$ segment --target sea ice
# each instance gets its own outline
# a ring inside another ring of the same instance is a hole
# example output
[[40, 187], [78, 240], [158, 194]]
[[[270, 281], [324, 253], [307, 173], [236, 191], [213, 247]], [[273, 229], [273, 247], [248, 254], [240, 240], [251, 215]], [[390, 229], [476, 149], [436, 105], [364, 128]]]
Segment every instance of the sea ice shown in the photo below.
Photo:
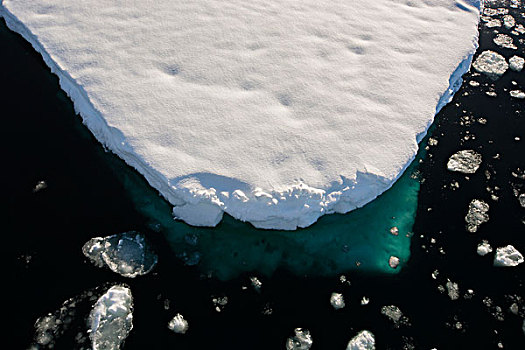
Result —
[[388, 305], [390, 306], [383, 306], [381, 309], [381, 313], [387, 317], [393, 322], [395, 327], [398, 328], [402, 325], [410, 325], [409, 321], [407, 317], [403, 315], [402, 311], [397, 306], [393, 305]]
[[0, 13], [11, 29], [21, 34], [42, 56], [74, 103], [76, 110], [99, 141], [135, 168], [174, 206], [174, 216], [194, 225], [217, 225], [224, 213], [262, 228], [292, 229], [309, 226], [322, 215], [336, 212], [343, 213], [363, 206], [391, 187], [415, 157], [418, 146], [437, 112], [448, 102], [461, 83], [461, 75], [468, 70], [477, 45], [480, 0], [429, 0], [413, 6], [404, 0], [354, 0], [309, 0], [290, 2], [276, 0], [228, 1], [131, 1], [122, 6], [122, 1], [1, 0]]
[[399, 258], [394, 256], [390, 256], [389, 261], [389, 266], [394, 269], [397, 268], [400, 262]]
[[459, 288], [458, 284], [449, 280], [448, 280], [446, 284], [447, 292], [448, 295], [451, 300], [455, 300], [459, 299]]
[[507, 245], [506, 247], [500, 247], [496, 249], [496, 254], [494, 258], [494, 266], [507, 267], [511, 267], [516, 266], [524, 262], [524, 258], [522, 254], [515, 248], [511, 245]]
[[515, 71], [520, 72], [523, 68], [525, 64], [525, 59], [519, 56], [513, 55], [509, 60], [509, 68]]
[[476, 172], [481, 164], [482, 160], [482, 156], [478, 153], [472, 150], [462, 150], [452, 155], [449, 159], [447, 163], [448, 170], [468, 174], [472, 174]]
[[351, 339], [347, 346], [346, 350], [375, 350], [375, 337], [370, 331], [364, 330], [360, 332], [355, 336]]
[[309, 331], [305, 329], [300, 328], [296, 328], [294, 331], [295, 335], [287, 339], [286, 346], [286, 350], [308, 350], [312, 347], [313, 341]]
[[505, 28], [509, 29], [513, 27], [514, 27], [515, 23], [515, 18], [510, 15], [505, 15], [503, 18]]
[[488, 209], [489, 211], [489, 205], [481, 200], [475, 199], [470, 202], [468, 211], [465, 220], [467, 224], [467, 230], [472, 233], [476, 232], [481, 224], [489, 220]]
[[91, 239], [85, 243], [82, 249], [83, 253], [87, 257], [96, 265], [100, 267], [106, 265], [113, 271], [125, 277], [133, 278], [137, 276], [146, 274], [151, 271], [157, 262], [157, 257], [145, 239], [140, 233], [133, 231], [122, 233], [105, 237], [96, 237]]
[[185, 334], [189, 328], [188, 323], [181, 314], [178, 314], [172, 318], [168, 324], [168, 328], [174, 332], [180, 334]]
[[497, 45], [504, 48], [512, 49], [516, 49], [518, 48], [514, 45], [512, 37], [509, 36], [505, 34], [498, 34], [493, 40]]
[[505, 73], [508, 68], [508, 64], [503, 56], [491, 50], [487, 50], [482, 52], [477, 58], [472, 65], [477, 71], [486, 75], [494, 79], [498, 78]]
[[344, 298], [342, 294], [340, 293], [332, 293], [330, 298], [330, 302], [331, 304], [336, 310], [344, 308], [345, 306]]
[[481, 256], [484, 256], [493, 251], [493, 250], [488, 241], [485, 240], [481, 242], [483, 243], [478, 244], [477, 249], [477, 254]]
[[486, 27], [491, 28], [497, 27], [501, 27], [501, 21], [498, 19], [490, 19], [485, 25]]
[[521, 206], [525, 208], [525, 193], [523, 193], [519, 195], [518, 199]]
[[127, 287], [121, 286], [113, 286], [103, 295], [98, 300], [95, 304], [89, 316], [90, 332], [90, 336], [93, 350], [118, 350], [133, 327], [132, 322], [132, 297], [131, 292]]

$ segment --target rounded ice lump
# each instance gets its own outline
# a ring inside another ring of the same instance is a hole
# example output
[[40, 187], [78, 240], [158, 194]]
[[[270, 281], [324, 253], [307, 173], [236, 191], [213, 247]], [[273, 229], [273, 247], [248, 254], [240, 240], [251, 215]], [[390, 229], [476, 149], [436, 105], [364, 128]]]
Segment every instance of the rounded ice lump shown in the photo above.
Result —
[[225, 213], [261, 228], [290, 229], [309, 226], [324, 214], [349, 212], [366, 204], [391, 187], [415, 157], [418, 146], [437, 112], [446, 104], [461, 85], [461, 77], [469, 68], [477, 43], [480, 1], [430, 0], [413, 5], [404, 0], [306, 0], [297, 3], [277, 0], [252, 0], [249, 7], [238, 1], [134, 1], [123, 8], [122, 1], [10, 0], [1, 2], [0, 11], [8, 26], [29, 41], [60, 80], [61, 86], [73, 100], [75, 109], [98, 140], [136, 169], [174, 206], [174, 217], [194, 225], [216, 225]]
[[98, 267], [107, 266], [113, 271], [125, 277], [133, 278], [137, 276], [146, 274], [151, 271], [157, 262], [157, 257], [141, 233], [130, 231], [105, 237], [96, 237], [91, 239], [85, 243], [82, 249], [83, 253], [87, 257]]
[[482, 160], [482, 156], [478, 153], [472, 150], [462, 150], [452, 155], [449, 159], [447, 165], [448, 170], [468, 174], [472, 174], [476, 172], [481, 164]]
[[351, 339], [347, 346], [346, 350], [375, 350], [375, 337], [370, 331], [364, 330], [360, 332], [355, 336]]

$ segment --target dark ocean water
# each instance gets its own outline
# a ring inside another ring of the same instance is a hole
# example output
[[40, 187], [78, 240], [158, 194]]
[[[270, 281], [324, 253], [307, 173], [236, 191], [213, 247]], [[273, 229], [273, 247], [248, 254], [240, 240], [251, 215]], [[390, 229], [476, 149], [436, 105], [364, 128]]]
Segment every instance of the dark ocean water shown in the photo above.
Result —
[[[465, 75], [465, 82], [453, 101], [440, 112], [430, 132], [439, 143], [431, 148], [419, 168], [421, 183], [410, 260], [398, 275], [382, 275], [353, 271], [347, 274], [350, 284], [342, 284], [337, 277], [300, 277], [281, 269], [269, 277], [262, 277], [263, 286], [260, 293], [251, 288], [247, 273], [227, 282], [203, 276], [198, 267], [187, 267], [173, 254], [164, 236], [151, 231], [151, 220], [138, 210], [128, 188], [130, 182], [147, 188], [145, 181], [115, 156], [105, 151], [76, 116], [71, 102], [42, 60], [22, 38], [7, 29], [4, 22], [0, 20], [0, 103], [3, 120], [2, 148], [4, 152], [3, 182], [5, 203], [2, 212], [4, 246], [8, 259], [4, 289], [8, 291], [9, 326], [8, 349], [28, 349], [34, 341], [34, 323], [40, 317], [58, 310], [64, 301], [73, 298], [78, 304], [59, 317], [69, 326], [60, 327], [53, 340], [55, 349], [87, 349], [85, 319], [94, 299], [111, 284], [124, 283], [131, 287], [134, 298], [134, 327], [123, 349], [284, 349], [284, 342], [296, 326], [310, 329], [314, 342], [312, 349], [344, 349], [349, 339], [364, 328], [375, 333], [378, 349], [498, 349], [498, 342], [506, 349], [525, 349], [525, 336], [521, 328], [525, 313], [525, 264], [512, 268], [492, 267], [492, 255], [481, 257], [476, 254], [476, 245], [486, 238], [495, 247], [511, 244], [525, 253], [525, 209], [520, 206], [514, 191], [525, 193], [525, 179], [517, 177], [525, 171], [525, 101], [509, 97], [509, 90], [525, 90], [524, 72], [509, 71], [495, 82], [471, 72]], [[159, 263], [153, 273], [133, 280], [123, 278], [105, 269], [98, 269], [85, 260], [81, 246], [93, 236], [122, 232], [136, 229], [147, 234], [159, 256]], [[468, 177], [445, 170], [448, 157], [460, 149], [474, 149], [483, 155], [483, 164], [476, 174]], [[495, 32], [510, 33], [506, 28], [485, 28], [482, 23], [479, 53], [489, 48], [509, 58], [514, 54], [525, 56], [524, 35], [513, 37], [518, 50], [502, 49], [492, 42]], [[489, 219], [474, 235], [466, 231], [464, 217], [471, 199], [481, 199], [490, 204]], [[186, 335], [176, 335], [167, 329], [166, 324], [179, 311], [189, 321], [190, 329]], [[397, 305], [409, 321], [396, 325], [379, 312], [384, 305]], [[329, 305], [331, 292], [343, 292], [347, 306], [338, 312]], [[443, 289], [449, 280], [458, 284], [461, 298], [452, 301]], [[215, 312], [212, 297], [228, 296], [228, 303], [222, 312]], [[525, 24], [524, 10], [507, 7], [518, 23]], [[33, 188], [42, 179], [48, 187], [34, 194]], [[363, 295], [371, 299], [367, 306], [359, 305]], [[477, 87], [468, 85], [472, 79], [482, 84]], [[517, 315], [509, 310], [514, 302], [517, 306]], [[487, 96], [486, 91], [496, 92], [497, 97]]]

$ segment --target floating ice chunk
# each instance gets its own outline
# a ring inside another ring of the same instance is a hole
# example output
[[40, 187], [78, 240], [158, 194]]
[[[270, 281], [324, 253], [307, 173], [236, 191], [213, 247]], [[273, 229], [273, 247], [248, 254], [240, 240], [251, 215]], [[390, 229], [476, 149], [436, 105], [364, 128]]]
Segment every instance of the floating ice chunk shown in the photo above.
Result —
[[496, 253], [494, 260], [494, 266], [509, 267], [516, 266], [524, 262], [524, 258], [522, 254], [515, 248], [511, 245], [507, 245], [506, 247], [497, 248]]
[[508, 64], [503, 56], [491, 50], [488, 50], [481, 53], [472, 65], [475, 70], [488, 76], [495, 80], [505, 73], [508, 68]]
[[330, 298], [330, 302], [331, 304], [336, 310], [344, 308], [345, 306], [344, 298], [342, 294], [340, 293], [332, 293]]
[[286, 350], [309, 350], [313, 343], [313, 341], [309, 331], [305, 329], [299, 328], [294, 329], [295, 335], [287, 339], [286, 346]]
[[525, 99], [525, 92], [524, 92], [520, 90], [511, 90], [509, 93], [511, 97], [519, 99]]
[[397, 306], [393, 305], [388, 305], [390, 306], [383, 306], [381, 309], [381, 313], [386, 316], [393, 322], [395, 327], [398, 328], [402, 325], [410, 325], [409, 321], [407, 317], [403, 315], [402, 311]]
[[525, 34], [525, 26], [521, 25], [523, 24], [518, 24], [514, 29], [513, 33], [517, 35], [518, 34]]
[[470, 202], [468, 212], [465, 218], [467, 225], [467, 230], [472, 233], [477, 232], [479, 226], [483, 223], [489, 221], [488, 209], [489, 211], [489, 205], [481, 200], [474, 199]]
[[394, 269], [397, 268], [400, 262], [399, 258], [394, 256], [390, 256], [389, 261], [389, 266]]
[[509, 60], [509, 65], [510, 69], [511, 69], [518, 72], [522, 70], [525, 64], [525, 59], [519, 56], [513, 55]]
[[132, 322], [132, 298], [131, 291], [127, 288], [123, 286], [113, 286], [103, 295], [98, 300], [95, 304], [89, 316], [90, 332], [90, 336], [93, 350], [118, 350], [126, 338], [133, 327]]
[[520, 205], [525, 208], [525, 193], [523, 193], [519, 195], [518, 198]]
[[151, 271], [157, 262], [157, 257], [140, 233], [133, 231], [122, 233], [105, 237], [99, 237], [93, 238], [83, 245], [82, 250], [85, 256], [89, 258], [94, 264], [100, 267], [106, 265], [113, 271], [125, 277], [133, 278], [137, 276], [146, 274]]
[[375, 337], [370, 331], [364, 330], [360, 332], [355, 336], [351, 339], [347, 346], [346, 350], [375, 350]]
[[508, 36], [510, 35], [502, 34], [498, 34], [493, 40], [497, 45], [504, 48], [512, 49], [516, 49], [518, 48], [514, 45], [512, 37]]
[[485, 25], [486, 27], [491, 28], [497, 27], [501, 27], [502, 24], [500, 20], [498, 19], [490, 19]]
[[189, 328], [188, 323], [181, 314], [178, 314], [172, 318], [168, 324], [168, 328], [174, 332], [180, 334], [185, 334]]
[[503, 18], [505, 28], [509, 29], [515, 26], [515, 20], [513, 16], [509, 15], [505, 15]]
[[362, 297], [364, 298], [362, 298], [360, 303], [364, 306], [369, 304], [370, 300], [370, 299], [365, 296]]
[[482, 161], [482, 156], [478, 153], [472, 150], [462, 150], [452, 155], [449, 159], [447, 165], [448, 170], [453, 171], [459, 172], [467, 174], [471, 174], [475, 173], [478, 169]]
[[47, 188], [47, 183], [44, 181], [39, 181], [35, 186], [33, 189], [34, 194], [35, 193]]
[[477, 249], [477, 254], [481, 256], [484, 256], [493, 251], [492, 247], [491, 246], [488, 242], [488, 241], [485, 240], [481, 242], [483, 243], [478, 244]]
[[212, 299], [212, 303], [213, 303], [215, 307], [215, 311], [220, 312], [222, 312], [228, 303], [228, 298], [227, 296], [224, 296], [220, 297], [213, 297]]
[[262, 287], [262, 283], [257, 277], [253, 276], [249, 278], [252, 285], [256, 291], [260, 291], [261, 287]]
[[455, 300], [459, 299], [460, 294], [459, 292], [459, 288], [458, 284], [449, 280], [448, 280], [446, 284], [447, 291], [448, 295], [451, 300]]

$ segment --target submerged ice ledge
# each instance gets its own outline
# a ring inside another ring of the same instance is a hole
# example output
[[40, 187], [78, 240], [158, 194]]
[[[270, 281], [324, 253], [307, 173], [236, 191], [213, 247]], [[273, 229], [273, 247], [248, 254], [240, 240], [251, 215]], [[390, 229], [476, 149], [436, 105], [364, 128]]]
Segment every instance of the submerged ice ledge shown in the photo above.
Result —
[[[414, 139], [404, 141], [409, 145], [405, 151], [404, 162], [390, 165], [388, 173], [363, 165], [361, 169], [356, 165], [351, 165], [355, 171], [353, 176], [340, 176], [339, 179], [323, 186], [310, 186], [305, 181], [297, 180], [289, 184], [280, 184], [270, 189], [259, 188], [254, 184], [217, 173], [199, 172], [170, 178], [166, 173], [154, 166], [154, 162], [137, 153], [136, 149], [120, 129], [110, 125], [101, 112], [94, 106], [82, 84], [75, 79], [47, 52], [46, 47], [31, 30], [8, 9], [10, 1], [2, 1], [0, 15], [4, 17], [10, 29], [19, 33], [43, 56], [45, 62], [58, 77], [62, 88], [73, 100], [76, 112], [82, 116], [84, 122], [99, 141], [142, 174], [152, 186], [174, 206], [174, 216], [192, 225], [201, 226], [215, 226], [222, 218], [224, 212], [242, 221], [247, 221], [259, 228], [294, 230], [298, 227], [308, 227], [324, 214], [348, 212], [366, 204], [388, 189], [402, 174], [414, 158], [417, 150], [417, 143], [422, 139], [431, 123], [433, 115], [422, 117], [416, 129], [411, 131]], [[461, 59], [456, 62], [456, 68], [448, 79], [448, 87], [441, 95], [435, 107], [435, 114], [449, 101], [460, 86], [462, 81], [461, 77], [469, 69], [477, 44], [477, 32], [466, 33], [470, 47], [464, 47], [464, 53]], [[390, 146], [387, 140], [378, 140], [385, 149]], [[472, 26], [476, 23], [466, 23], [463, 27]], [[452, 4], [461, 4], [461, 2], [447, 1]], [[470, 12], [474, 8], [464, 7]]]

